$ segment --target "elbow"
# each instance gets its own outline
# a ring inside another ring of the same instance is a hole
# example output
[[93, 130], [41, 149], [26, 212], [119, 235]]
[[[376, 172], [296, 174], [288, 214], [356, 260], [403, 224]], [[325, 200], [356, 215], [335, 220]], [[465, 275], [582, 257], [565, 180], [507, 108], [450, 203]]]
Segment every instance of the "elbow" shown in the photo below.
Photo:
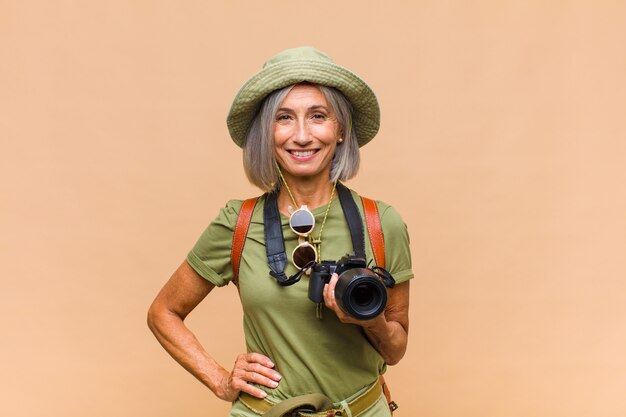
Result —
[[159, 321], [160, 313], [158, 309], [155, 305], [154, 303], [153, 303], [148, 310], [146, 320], [148, 328], [153, 332], [151, 333], [156, 333], [157, 331]]
[[392, 366], [397, 365], [405, 355], [407, 348], [406, 340], [402, 344], [397, 344], [390, 349], [384, 357], [385, 361], [387, 365]]
[[148, 327], [157, 338], [159, 334], [164, 332], [173, 322], [183, 321], [185, 317], [171, 310], [166, 306], [156, 300], [155, 300], [148, 310], [146, 319]]
[[155, 315], [151, 306], [148, 310], [146, 320], [148, 328], [154, 333], [155, 325]]
[[387, 365], [392, 366], [398, 364], [405, 355], [407, 350], [408, 340], [408, 326], [399, 324], [396, 329], [402, 329], [389, 337], [389, 342], [386, 346], [384, 354], [382, 355]]
[[392, 366], [397, 365], [401, 360], [404, 356], [405, 351], [404, 353], [404, 351], [400, 353], [395, 355], [391, 355], [387, 358], [385, 358], [385, 361], [387, 365]]
[[391, 358], [388, 360], [386, 360], [386, 362], [388, 366], [393, 366], [399, 363], [401, 359], [402, 358]]

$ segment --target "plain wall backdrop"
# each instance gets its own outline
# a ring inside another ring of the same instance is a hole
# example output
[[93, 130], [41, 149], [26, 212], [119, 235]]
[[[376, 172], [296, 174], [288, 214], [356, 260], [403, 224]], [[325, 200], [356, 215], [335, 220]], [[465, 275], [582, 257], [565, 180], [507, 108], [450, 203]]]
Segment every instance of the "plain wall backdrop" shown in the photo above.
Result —
[[[314, 45], [365, 79], [379, 95], [383, 124], [377, 138], [362, 149], [362, 170], [349, 185], [363, 194], [394, 204], [409, 226], [414, 266], [409, 349], [403, 361], [388, 371], [388, 382], [400, 407], [396, 416], [459, 417], [498, 416], [626, 416], [626, 192], [626, 3], [614, 1], [443, 1], [291, 1], [91, 1], [0, 1], [0, 326], [1, 414], [13, 417], [224, 416], [229, 408], [173, 361], [157, 343], [145, 325], [147, 306], [227, 199], [258, 195], [242, 174], [241, 153], [228, 136], [224, 117], [237, 90], [269, 57], [288, 47]], [[188, 323], [211, 354], [227, 368], [244, 348], [237, 291], [231, 287], [215, 291], [189, 316]]]

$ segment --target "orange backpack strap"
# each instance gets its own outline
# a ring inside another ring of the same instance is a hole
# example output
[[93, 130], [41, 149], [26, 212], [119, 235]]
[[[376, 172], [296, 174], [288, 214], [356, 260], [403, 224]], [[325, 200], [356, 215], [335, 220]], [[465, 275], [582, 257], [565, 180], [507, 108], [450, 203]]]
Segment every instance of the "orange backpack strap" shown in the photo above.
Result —
[[[377, 205], [375, 201], [364, 197], [361, 197], [363, 204], [366, 224], [374, 256], [374, 260], [377, 266], [385, 268], [385, 257], [384, 236]], [[398, 407], [396, 403], [391, 400], [391, 394], [382, 374], [379, 377], [379, 382], [381, 385], [390, 410], [392, 414]]]
[[233, 236], [231, 251], [231, 263], [233, 270], [233, 283], [238, 287], [239, 270], [241, 258], [249, 226], [256, 203], [259, 197], [255, 197], [244, 201], [239, 213]]
[[362, 200], [367, 228], [374, 256], [374, 260], [377, 266], [385, 269], [385, 254], [384, 237], [381, 224], [377, 205], [375, 201], [361, 196]]
[[379, 375], [379, 382], [382, 387], [383, 393], [387, 401], [387, 403], [392, 414], [396, 409], [397, 411], [398, 406], [395, 402], [391, 400], [391, 395], [388, 387], [386, 383], [383, 375]]

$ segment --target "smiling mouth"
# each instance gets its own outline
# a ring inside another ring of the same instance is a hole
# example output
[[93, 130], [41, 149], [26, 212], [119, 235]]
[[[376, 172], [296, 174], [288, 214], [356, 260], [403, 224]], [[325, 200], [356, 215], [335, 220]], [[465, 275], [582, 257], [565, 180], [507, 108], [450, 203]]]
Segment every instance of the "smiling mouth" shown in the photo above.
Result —
[[289, 150], [288, 152], [293, 155], [297, 157], [306, 157], [311, 156], [319, 150], [309, 150], [303, 151]]

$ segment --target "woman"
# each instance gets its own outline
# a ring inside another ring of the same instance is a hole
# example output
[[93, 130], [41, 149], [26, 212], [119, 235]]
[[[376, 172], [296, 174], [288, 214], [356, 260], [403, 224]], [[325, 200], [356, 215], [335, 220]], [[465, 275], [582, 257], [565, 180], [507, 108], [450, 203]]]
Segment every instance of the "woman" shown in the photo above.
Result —
[[[310, 47], [289, 49], [270, 59], [261, 70], [245, 83], [234, 100], [227, 121], [231, 137], [243, 150], [245, 171], [251, 182], [267, 192], [256, 204], [250, 219], [240, 262], [231, 264], [233, 237], [243, 201], [230, 201], [204, 232], [185, 260], [157, 296], [148, 313], [149, 326], [165, 349], [183, 366], [220, 398], [233, 403], [231, 416], [280, 416], [307, 404], [326, 415], [378, 416], [391, 415], [377, 379], [387, 366], [397, 364], [406, 351], [408, 327], [409, 284], [412, 274], [406, 226], [393, 208], [381, 202], [376, 203], [385, 239], [386, 270], [373, 268], [368, 270], [373, 276], [380, 275], [390, 288], [389, 273], [395, 278], [395, 286], [386, 290], [387, 303], [382, 314], [364, 317], [347, 313], [335, 290], [339, 279], [336, 273], [320, 287], [322, 303], [317, 305], [308, 299], [309, 281], [320, 278], [317, 269], [321, 260], [338, 260], [358, 246], [344, 210], [351, 197], [358, 202], [358, 194], [346, 188], [339, 182], [355, 176], [359, 163], [359, 148], [374, 137], [379, 128], [379, 107], [374, 93], [358, 76], [334, 63], [327, 55]], [[247, 352], [239, 355], [232, 370], [225, 369], [208, 354], [182, 321], [213, 289], [233, 281], [234, 269], [238, 270], [238, 285], [243, 311]], [[288, 256], [280, 261], [269, 253], [274, 243]], [[372, 248], [366, 236], [363, 257], [373, 259]], [[360, 222], [364, 211], [358, 203], [358, 217]], [[275, 218], [267, 216], [277, 206]], [[301, 395], [316, 393], [316, 398]], [[267, 232], [273, 226], [276, 233]]]

